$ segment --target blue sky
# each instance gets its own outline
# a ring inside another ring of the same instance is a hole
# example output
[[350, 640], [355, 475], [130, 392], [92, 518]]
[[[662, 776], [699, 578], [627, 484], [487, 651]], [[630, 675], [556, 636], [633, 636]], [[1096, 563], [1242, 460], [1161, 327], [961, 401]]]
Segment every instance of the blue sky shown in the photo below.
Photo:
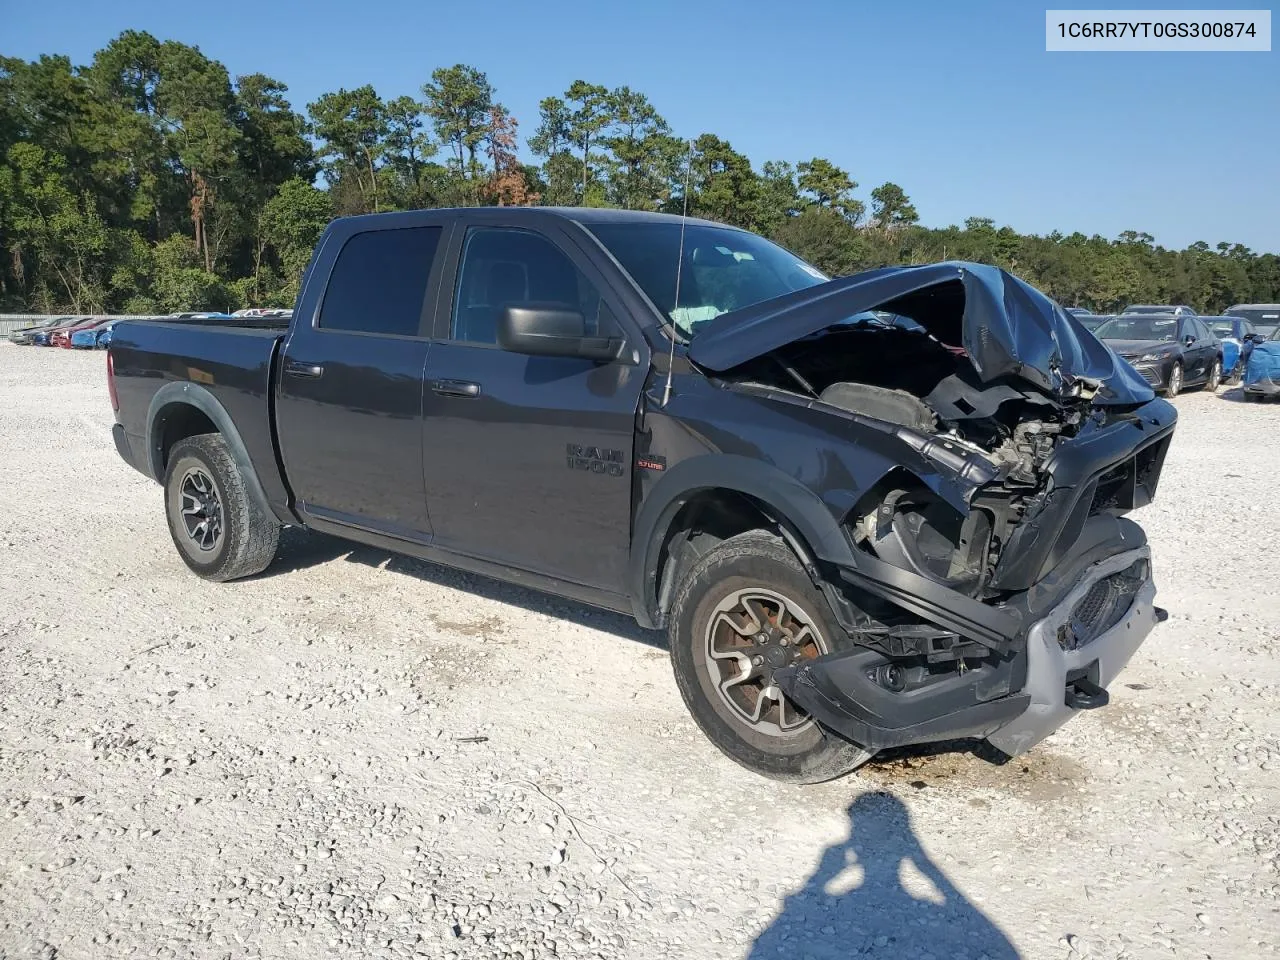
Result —
[[851, 172], [861, 196], [888, 179], [906, 188], [928, 226], [958, 223], [968, 216], [987, 216], [1023, 231], [1078, 230], [1113, 237], [1124, 229], [1146, 230], [1167, 247], [1226, 240], [1280, 253], [1280, 53], [1046, 53], [1044, 47], [1045, 3], [675, 1], [614, 3], [556, 0], [474, 3], [224, 0], [214, 4], [156, 3], [152, 0], [0, 0], [0, 52], [31, 58], [42, 52], [66, 53], [79, 64], [123, 29], [132, 28], [197, 45], [236, 74], [263, 71], [287, 83], [297, 109], [327, 90], [371, 82], [384, 97], [416, 93], [434, 67], [463, 61], [483, 69], [528, 136], [537, 124], [537, 103], [577, 79], [644, 91], [681, 137], [714, 131], [759, 165], [766, 160], [825, 156]]

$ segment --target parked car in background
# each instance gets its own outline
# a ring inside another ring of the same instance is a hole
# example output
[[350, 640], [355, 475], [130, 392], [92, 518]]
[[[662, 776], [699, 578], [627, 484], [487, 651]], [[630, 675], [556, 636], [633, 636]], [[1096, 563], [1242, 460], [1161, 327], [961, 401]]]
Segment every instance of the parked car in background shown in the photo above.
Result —
[[292, 314], [292, 310], [287, 308], [245, 308], [234, 312], [232, 316], [239, 318], [251, 317], [282, 318], [287, 318]]
[[1269, 338], [1256, 344], [1247, 363], [1243, 380], [1243, 396], [1246, 401], [1256, 401], [1273, 398], [1280, 394], [1280, 326], [1279, 324]]
[[1185, 386], [1199, 385], [1215, 391], [1222, 380], [1222, 347], [1213, 334], [1197, 316], [1137, 313], [1120, 315], [1099, 326], [1094, 334], [1134, 367], [1152, 387], [1171, 398], [1177, 396]]
[[113, 331], [120, 320], [112, 320], [103, 326], [98, 332], [96, 346], [101, 349], [109, 347], [112, 339]]
[[1092, 316], [1094, 312], [1082, 307], [1067, 307], [1063, 309], [1069, 314], [1079, 319], [1088, 316]]
[[1224, 381], [1238, 382], [1242, 376], [1251, 353], [1256, 343], [1267, 339], [1257, 333], [1252, 323], [1245, 318], [1224, 315], [1216, 317], [1204, 317], [1200, 318], [1218, 338], [1222, 346]]
[[1261, 303], [1257, 304], [1236, 304], [1227, 309], [1224, 313], [1231, 316], [1240, 317], [1249, 321], [1254, 325], [1255, 331], [1265, 339], [1271, 338], [1280, 326], [1280, 304], [1274, 303]]
[[1120, 315], [1145, 314], [1161, 314], [1181, 317], [1186, 316], [1197, 316], [1197, 312], [1188, 305], [1165, 305], [1135, 304], [1125, 308]]
[[78, 323], [60, 328], [54, 331], [50, 338], [50, 345], [66, 349], [71, 348], [71, 337], [75, 332], [93, 327], [103, 322], [103, 318], [86, 318]]
[[73, 329], [71, 333], [70, 344], [71, 348], [86, 349], [93, 349], [99, 346], [99, 337], [109, 324], [117, 322], [109, 319], [100, 319], [91, 325]]
[[8, 337], [12, 343], [23, 345], [31, 345], [36, 334], [42, 332], [47, 332], [53, 328], [67, 322], [80, 319], [69, 317], [52, 317], [37, 323], [11, 332]]
[[1100, 325], [1114, 318], [1115, 315], [1109, 314], [1087, 314], [1083, 315], [1077, 315], [1076, 318], [1084, 327], [1094, 333]]
[[53, 340], [60, 332], [93, 319], [88, 317], [79, 316], [63, 318], [57, 323], [40, 329], [32, 333], [31, 344], [39, 346], [48, 346], [53, 345]]

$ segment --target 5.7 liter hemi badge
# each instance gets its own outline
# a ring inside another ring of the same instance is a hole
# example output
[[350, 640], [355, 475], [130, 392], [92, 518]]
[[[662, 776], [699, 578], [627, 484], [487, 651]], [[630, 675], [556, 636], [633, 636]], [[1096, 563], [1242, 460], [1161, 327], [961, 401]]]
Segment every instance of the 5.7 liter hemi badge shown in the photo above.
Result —
[[620, 450], [575, 444], [569, 443], [566, 447], [568, 469], [580, 470], [620, 477], [624, 475], [624, 453]]
[[666, 457], [650, 454], [638, 456], [635, 462], [637, 468], [655, 471], [664, 471], [666, 468]]

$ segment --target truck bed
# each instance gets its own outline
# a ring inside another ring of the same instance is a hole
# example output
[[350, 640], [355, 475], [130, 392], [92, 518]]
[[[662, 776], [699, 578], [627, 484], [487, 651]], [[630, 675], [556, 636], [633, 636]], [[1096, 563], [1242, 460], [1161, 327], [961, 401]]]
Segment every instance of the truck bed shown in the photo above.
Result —
[[[287, 322], [279, 318], [249, 317], [224, 320], [125, 321], [116, 326], [110, 351], [125, 447], [121, 452], [140, 472], [162, 481], [163, 469], [154, 452], [156, 437], [146, 435], [154, 404], [161, 411], [169, 399], [191, 402], [193, 396], [208, 395], [229, 415], [259, 476], [265, 494], [273, 509], [288, 511], [289, 496], [276, 458], [271, 417], [271, 390], [277, 351], [287, 331]], [[164, 430], [163, 415], [156, 429]]]

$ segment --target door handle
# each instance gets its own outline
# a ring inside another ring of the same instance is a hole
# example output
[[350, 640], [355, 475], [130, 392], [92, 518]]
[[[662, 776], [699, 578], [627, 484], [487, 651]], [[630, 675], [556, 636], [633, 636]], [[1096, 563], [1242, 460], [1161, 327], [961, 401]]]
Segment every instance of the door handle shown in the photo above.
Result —
[[287, 360], [285, 364], [285, 370], [286, 374], [296, 377], [303, 378], [318, 378], [322, 376], [324, 367], [318, 364], [312, 364], [294, 360]]
[[435, 393], [446, 396], [469, 398], [479, 397], [481, 391], [478, 383], [468, 381], [448, 379], [439, 379], [431, 381], [431, 388]]

